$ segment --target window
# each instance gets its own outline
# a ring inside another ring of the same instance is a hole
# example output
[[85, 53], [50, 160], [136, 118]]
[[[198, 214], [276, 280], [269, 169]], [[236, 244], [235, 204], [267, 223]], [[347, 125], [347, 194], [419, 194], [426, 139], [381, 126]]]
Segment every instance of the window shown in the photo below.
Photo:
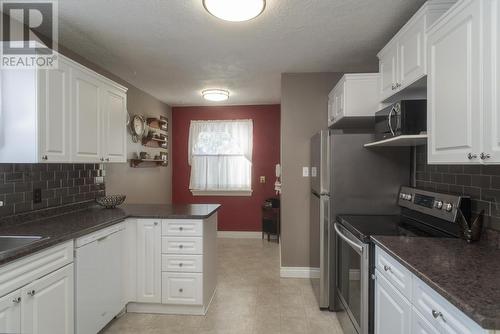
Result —
[[233, 121], [191, 121], [189, 136], [189, 164], [191, 165], [190, 188], [194, 195], [240, 195], [247, 196], [251, 195], [251, 175], [253, 140], [253, 120], [235, 120]]

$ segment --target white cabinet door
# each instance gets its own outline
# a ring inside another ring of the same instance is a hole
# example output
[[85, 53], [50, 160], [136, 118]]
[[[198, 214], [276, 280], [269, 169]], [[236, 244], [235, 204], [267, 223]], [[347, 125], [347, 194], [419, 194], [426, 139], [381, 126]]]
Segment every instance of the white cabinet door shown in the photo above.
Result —
[[21, 291], [17, 290], [1, 298], [0, 299], [0, 333], [5, 333], [9, 334], [20, 333], [21, 331]]
[[102, 158], [101, 148], [102, 124], [102, 120], [100, 104], [100, 87], [101, 83], [93, 76], [79, 69], [74, 68], [72, 78], [72, 119], [73, 127], [72, 136], [73, 156], [72, 160], [76, 162], [100, 162]]
[[146, 219], [138, 219], [137, 224], [137, 302], [161, 303], [161, 227], [160, 220]]
[[412, 313], [412, 322], [411, 333], [414, 334], [439, 334], [439, 331], [430, 324], [419, 313], [415, 308], [413, 308]]
[[62, 58], [57, 69], [39, 71], [39, 77], [38, 86], [39, 92], [38, 96], [39, 140], [39, 159], [43, 162], [70, 162], [70, 82], [71, 68]]
[[21, 296], [22, 300], [21, 311], [21, 332], [29, 334], [72, 334], [74, 331], [74, 300], [73, 277], [73, 263], [62, 268], [37, 280], [21, 289]]
[[421, 16], [419, 20], [414, 22], [400, 37], [398, 41], [398, 78], [397, 82], [404, 88], [426, 75], [426, 57], [425, 34], [425, 17]]
[[486, 2], [487, 6], [485, 12], [491, 14], [485, 16], [485, 41], [489, 41], [485, 45], [485, 56], [484, 87], [485, 91], [484, 108], [484, 144], [483, 151], [485, 155], [483, 159], [484, 163], [500, 163], [500, 68], [500, 0], [490, 0]]
[[126, 138], [127, 134], [126, 123], [126, 117], [127, 113], [126, 104], [126, 93], [121, 90], [109, 85], [102, 85], [102, 91], [101, 108], [103, 116], [103, 141], [102, 145], [103, 149], [103, 155], [106, 162], [126, 162], [127, 158], [126, 145]]
[[336, 110], [335, 109], [335, 100], [333, 94], [331, 94], [329, 95], [328, 104], [328, 126], [330, 126], [333, 124], [335, 117]]
[[380, 55], [379, 63], [380, 81], [380, 95], [382, 101], [395, 93], [398, 75], [397, 73], [398, 53], [398, 48], [396, 44], [387, 49], [384, 54]]
[[374, 334], [408, 334], [412, 333], [410, 328], [411, 324], [411, 305], [408, 300], [405, 299], [401, 293], [394, 288], [378, 270], [376, 270], [375, 291], [375, 299]]
[[428, 37], [429, 63], [428, 86], [428, 157], [429, 163], [478, 163], [481, 149], [481, 136], [480, 132], [481, 116], [483, 108], [480, 96], [481, 60], [480, 56], [481, 40], [480, 18], [481, 12], [481, 1], [468, 0], [453, 8], [451, 13], [447, 14], [447, 19], [442, 20], [431, 29]]

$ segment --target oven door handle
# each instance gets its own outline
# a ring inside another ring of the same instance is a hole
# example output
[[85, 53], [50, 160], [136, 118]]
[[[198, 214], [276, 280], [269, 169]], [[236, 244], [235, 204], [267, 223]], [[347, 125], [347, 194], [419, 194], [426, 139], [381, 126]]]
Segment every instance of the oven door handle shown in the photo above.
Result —
[[357, 244], [344, 235], [340, 230], [337, 225], [339, 224], [335, 223], [334, 224], [334, 228], [338, 236], [346, 242], [352, 247], [356, 249], [361, 255], [363, 252], [363, 247]]

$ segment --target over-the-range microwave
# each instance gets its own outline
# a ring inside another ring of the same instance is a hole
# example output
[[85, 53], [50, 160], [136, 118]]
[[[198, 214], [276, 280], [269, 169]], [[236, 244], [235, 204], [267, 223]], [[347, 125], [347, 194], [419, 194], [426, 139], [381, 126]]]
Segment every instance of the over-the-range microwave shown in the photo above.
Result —
[[414, 135], [426, 133], [427, 121], [427, 100], [401, 100], [379, 111], [375, 115], [375, 130], [378, 140], [386, 139], [403, 135]]

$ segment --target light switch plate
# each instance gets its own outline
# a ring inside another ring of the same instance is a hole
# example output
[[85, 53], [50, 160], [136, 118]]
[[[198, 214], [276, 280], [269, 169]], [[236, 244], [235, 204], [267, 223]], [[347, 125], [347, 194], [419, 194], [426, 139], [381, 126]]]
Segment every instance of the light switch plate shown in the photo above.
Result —
[[266, 183], [266, 177], [264, 176], [260, 176], [260, 183], [262, 184]]
[[316, 176], [317, 178], [317, 167], [311, 167], [311, 177], [315, 178]]
[[0, 201], [0, 207], [3, 207], [4, 206], [4, 202], [2, 201]]
[[309, 177], [309, 167], [303, 167], [302, 174], [303, 177]]

